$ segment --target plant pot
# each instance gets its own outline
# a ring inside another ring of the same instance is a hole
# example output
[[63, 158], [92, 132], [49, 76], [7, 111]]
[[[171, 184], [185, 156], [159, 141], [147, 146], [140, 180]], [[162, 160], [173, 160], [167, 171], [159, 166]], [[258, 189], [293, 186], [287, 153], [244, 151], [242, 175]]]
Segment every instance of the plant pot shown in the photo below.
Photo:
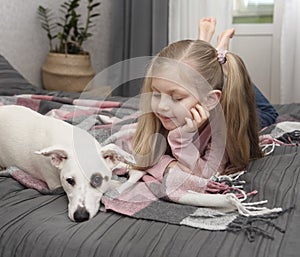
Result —
[[48, 90], [67, 91], [71, 91], [80, 92], [84, 90], [84, 89], [94, 76], [95, 74], [91, 64], [90, 55], [88, 54], [80, 55], [76, 55], [56, 53], [49, 53], [42, 67], [42, 79], [44, 88]]

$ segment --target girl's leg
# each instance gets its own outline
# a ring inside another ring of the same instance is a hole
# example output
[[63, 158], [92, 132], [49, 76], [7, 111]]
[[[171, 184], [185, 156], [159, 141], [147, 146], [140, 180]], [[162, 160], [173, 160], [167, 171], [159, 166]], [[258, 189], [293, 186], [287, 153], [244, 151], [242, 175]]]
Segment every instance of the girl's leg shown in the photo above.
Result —
[[231, 38], [232, 38], [235, 32], [235, 29], [233, 28], [229, 29], [228, 29], [219, 34], [217, 38], [217, 44], [216, 49], [221, 50], [228, 50], [229, 48], [229, 42]]
[[253, 83], [254, 87], [255, 94], [256, 106], [259, 120], [259, 124], [260, 128], [263, 128], [275, 123], [278, 116], [278, 114], [275, 108], [257, 87]]
[[[228, 29], [219, 34], [217, 38], [217, 44], [216, 49], [224, 51], [229, 49], [229, 44], [230, 40], [233, 36], [235, 32], [235, 30], [233, 27], [232, 29]], [[227, 76], [228, 72], [228, 70], [227, 63], [226, 63], [222, 65], [223, 71], [225, 76]]]
[[216, 19], [213, 17], [203, 17], [205, 18], [201, 18], [198, 25], [198, 38], [199, 40], [203, 40], [210, 43], [211, 40], [215, 31], [216, 25]]

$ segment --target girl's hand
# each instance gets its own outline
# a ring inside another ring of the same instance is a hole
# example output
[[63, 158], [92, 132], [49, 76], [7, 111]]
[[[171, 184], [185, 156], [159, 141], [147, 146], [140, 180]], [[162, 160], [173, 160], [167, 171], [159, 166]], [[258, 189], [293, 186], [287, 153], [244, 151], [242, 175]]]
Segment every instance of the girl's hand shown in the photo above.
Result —
[[190, 110], [192, 117], [192, 118], [185, 117], [186, 122], [183, 126], [182, 128], [185, 132], [192, 133], [198, 130], [208, 119], [210, 115], [208, 110], [204, 107], [199, 104], [198, 104]]

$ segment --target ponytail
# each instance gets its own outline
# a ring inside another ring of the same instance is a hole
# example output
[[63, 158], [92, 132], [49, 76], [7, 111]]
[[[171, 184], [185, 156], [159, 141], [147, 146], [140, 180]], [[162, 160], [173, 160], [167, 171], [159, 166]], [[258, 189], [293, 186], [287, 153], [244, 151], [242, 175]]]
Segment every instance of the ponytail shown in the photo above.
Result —
[[229, 158], [231, 164], [238, 169], [244, 169], [248, 164], [250, 160], [262, 157], [261, 151], [259, 147], [258, 130], [258, 119], [256, 113], [255, 96], [253, 86], [244, 63], [240, 57], [232, 53], [227, 53], [226, 57], [228, 69], [227, 81], [222, 90], [223, 94], [221, 102], [225, 117], [227, 129], [227, 139], [226, 148]]

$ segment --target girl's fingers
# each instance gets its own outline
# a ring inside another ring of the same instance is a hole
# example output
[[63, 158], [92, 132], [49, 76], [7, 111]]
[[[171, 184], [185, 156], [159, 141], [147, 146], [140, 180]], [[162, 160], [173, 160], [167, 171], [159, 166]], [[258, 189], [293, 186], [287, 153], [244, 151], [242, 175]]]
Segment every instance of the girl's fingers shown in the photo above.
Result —
[[202, 119], [202, 115], [200, 111], [195, 108], [192, 108], [191, 111], [193, 121], [194, 119], [197, 123], [200, 122]]
[[187, 117], [185, 119], [187, 127], [191, 129], [195, 128], [194, 127], [194, 123], [193, 120]]
[[195, 107], [190, 110], [192, 117], [190, 118], [186, 117], [185, 119], [186, 123], [183, 127], [188, 132], [192, 132], [197, 130], [209, 117], [209, 111], [204, 107], [199, 104], [198, 103]]
[[209, 113], [207, 109], [199, 104], [197, 104], [196, 107], [191, 109], [191, 111], [193, 118], [197, 124], [201, 123], [209, 118]]
[[208, 109], [206, 107], [202, 106], [199, 104], [197, 104], [196, 107], [201, 114], [202, 118], [206, 120], [207, 119], [208, 119], [210, 114], [209, 113]]

